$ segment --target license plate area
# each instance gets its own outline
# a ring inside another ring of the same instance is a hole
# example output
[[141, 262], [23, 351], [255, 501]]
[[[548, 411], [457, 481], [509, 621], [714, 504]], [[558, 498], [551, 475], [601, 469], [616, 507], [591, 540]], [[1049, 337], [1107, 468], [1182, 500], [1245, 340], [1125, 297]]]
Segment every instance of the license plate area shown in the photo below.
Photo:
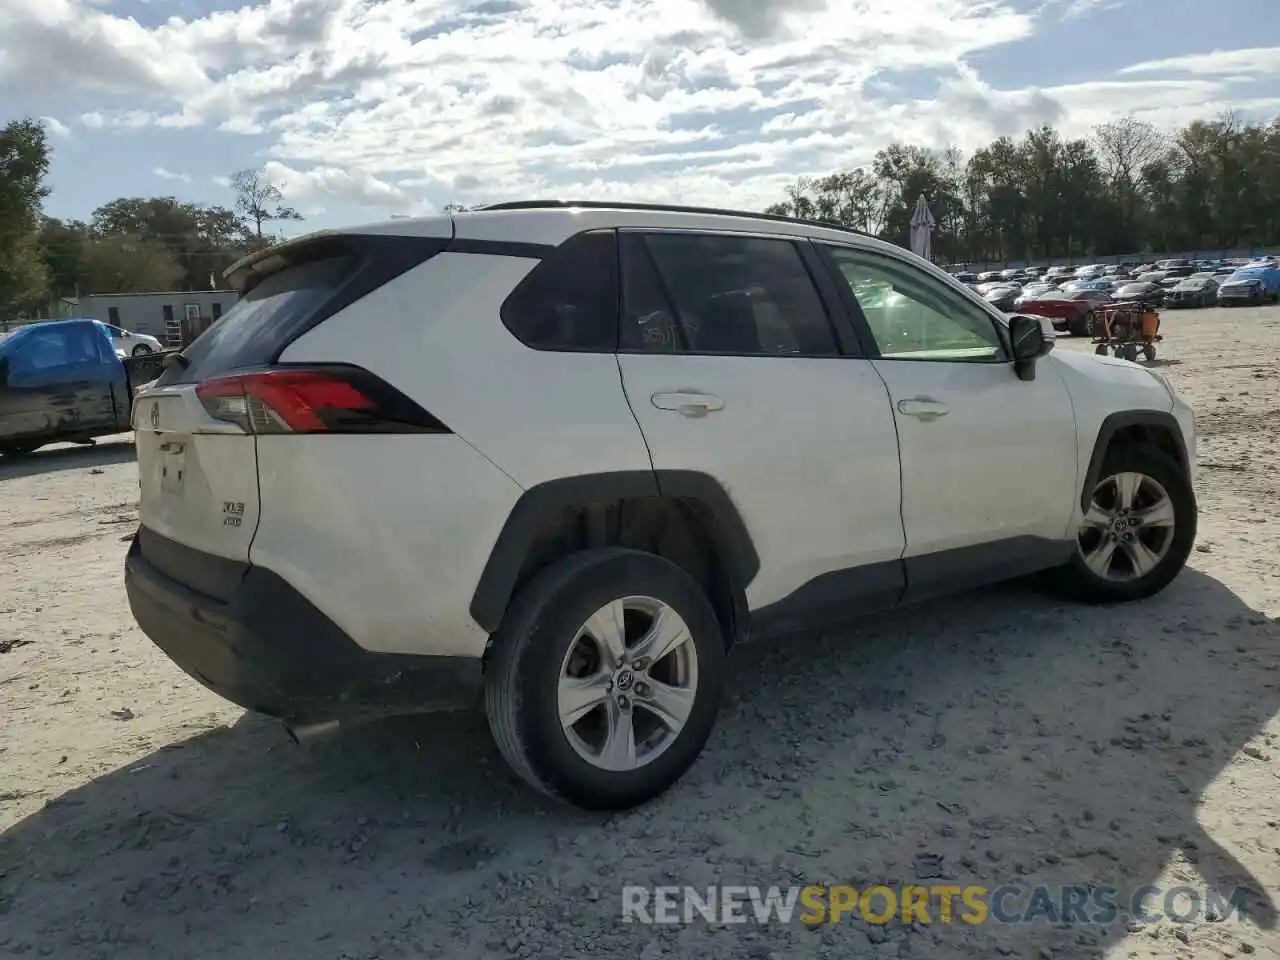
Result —
[[161, 493], [167, 496], [180, 496], [184, 485], [186, 466], [186, 451], [184, 443], [176, 441], [166, 441], [160, 445]]

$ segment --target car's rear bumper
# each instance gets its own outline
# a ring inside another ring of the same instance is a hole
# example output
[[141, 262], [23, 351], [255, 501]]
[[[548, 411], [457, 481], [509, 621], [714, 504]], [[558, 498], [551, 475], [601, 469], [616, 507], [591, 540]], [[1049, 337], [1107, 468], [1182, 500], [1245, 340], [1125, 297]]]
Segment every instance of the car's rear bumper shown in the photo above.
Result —
[[[476, 703], [482, 688], [481, 661], [474, 658], [373, 653], [363, 649], [282, 578], [262, 568], [249, 565], [224, 600], [196, 591], [161, 571], [145, 557], [136, 537], [126, 557], [125, 582], [131, 610], [142, 631], [185, 672], [219, 695], [247, 709], [297, 724], [360, 720], [380, 715], [444, 709]], [[226, 567], [227, 561], [209, 555], [210, 567]]]

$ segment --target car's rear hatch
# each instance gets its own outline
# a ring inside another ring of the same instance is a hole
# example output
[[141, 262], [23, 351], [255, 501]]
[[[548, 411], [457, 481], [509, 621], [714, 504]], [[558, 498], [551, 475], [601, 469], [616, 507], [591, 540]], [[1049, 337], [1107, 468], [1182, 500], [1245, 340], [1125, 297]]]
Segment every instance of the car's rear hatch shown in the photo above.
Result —
[[145, 559], [163, 573], [209, 596], [224, 600], [246, 568], [259, 518], [258, 445], [264, 432], [292, 430], [262, 398], [282, 397], [300, 417], [314, 414], [298, 403], [338, 404], [350, 373], [318, 378], [313, 372], [279, 369], [278, 360], [285, 348], [302, 334], [443, 249], [452, 238], [452, 222], [448, 217], [416, 225], [414, 235], [373, 232], [314, 235], [274, 247], [241, 261], [228, 274], [244, 293], [240, 301], [186, 349], [169, 361], [163, 373], [136, 396], [133, 414], [140, 478], [140, 548]]

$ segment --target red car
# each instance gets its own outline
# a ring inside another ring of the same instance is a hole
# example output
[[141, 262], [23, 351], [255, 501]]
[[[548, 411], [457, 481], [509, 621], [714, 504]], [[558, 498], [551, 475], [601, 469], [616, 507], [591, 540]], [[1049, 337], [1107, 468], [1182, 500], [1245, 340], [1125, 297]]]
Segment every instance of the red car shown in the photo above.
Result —
[[1055, 330], [1066, 330], [1077, 336], [1087, 336], [1092, 334], [1095, 305], [1109, 299], [1109, 295], [1097, 290], [1081, 290], [1070, 292], [1050, 290], [1019, 299], [1014, 305], [1014, 313], [1051, 318]]

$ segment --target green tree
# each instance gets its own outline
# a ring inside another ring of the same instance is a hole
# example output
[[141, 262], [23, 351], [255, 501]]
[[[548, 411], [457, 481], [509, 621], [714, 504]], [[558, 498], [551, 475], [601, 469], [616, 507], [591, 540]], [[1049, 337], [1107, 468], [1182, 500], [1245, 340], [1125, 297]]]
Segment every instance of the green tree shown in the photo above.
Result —
[[93, 213], [92, 232], [99, 237], [126, 236], [145, 239], [164, 246], [183, 271], [173, 284], [185, 289], [209, 289], [211, 273], [219, 283], [223, 271], [250, 248], [251, 239], [235, 212], [220, 206], [207, 207], [180, 201], [173, 197], [152, 198], [119, 198], [100, 207]]
[[909, 241], [909, 220], [918, 196], [926, 195], [938, 224], [934, 238], [935, 258], [954, 262], [1067, 257], [1077, 260], [1094, 256], [1280, 246], [1280, 118], [1268, 124], [1245, 123], [1228, 114], [1166, 134], [1132, 117], [1099, 126], [1090, 139], [1067, 140], [1051, 126], [1031, 130], [1019, 139], [1001, 137], [975, 151], [967, 160], [956, 150], [933, 151], [909, 144], [890, 144], [877, 153], [869, 173], [862, 168], [798, 179], [785, 188], [785, 199], [768, 208], [771, 212], [820, 219], [875, 232], [904, 247]]
[[165, 244], [155, 239], [128, 233], [121, 232], [92, 238], [83, 249], [83, 291], [97, 293], [130, 293], [172, 290], [184, 275], [184, 269]]
[[84, 251], [90, 236], [89, 226], [78, 221], [65, 221], [47, 217], [42, 219], [38, 235], [38, 240], [42, 256], [47, 269], [52, 292], [59, 296], [74, 296], [78, 291], [83, 272]]
[[48, 272], [36, 238], [42, 202], [49, 192], [45, 184], [49, 163], [49, 148], [43, 124], [31, 119], [11, 121], [0, 130], [0, 315], [37, 308], [48, 292]]

